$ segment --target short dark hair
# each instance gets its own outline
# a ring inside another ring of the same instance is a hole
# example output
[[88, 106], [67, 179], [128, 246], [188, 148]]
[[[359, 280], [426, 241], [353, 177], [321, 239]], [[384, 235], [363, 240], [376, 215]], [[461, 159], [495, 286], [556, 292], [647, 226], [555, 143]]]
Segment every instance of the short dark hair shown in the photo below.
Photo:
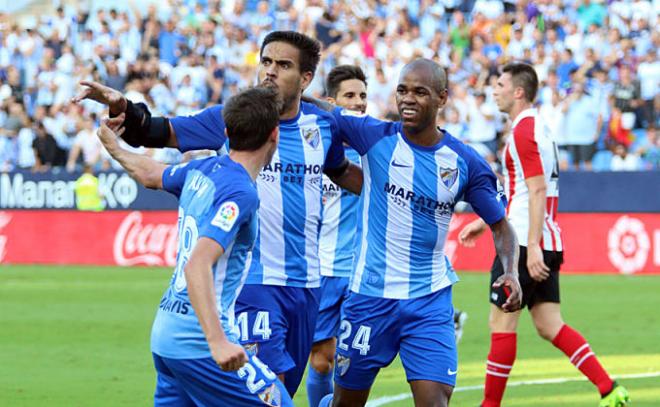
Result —
[[359, 66], [351, 65], [340, 65], [333, 68], [329, 73], [326, 82], [326, 87], [327, 95], [333, 98], [335, 98], [342, 82], [347, 80], [356, 79], [367, 85], [366, 77], [363, 71]]
[[511, 76], [512, 82], [515, 87], [522, 87], [525, 93], [526, 99], [530, 102], [534, 102], [538, 91], [539, 81], [534, 67], [526, 63], [518, 62], [513, 62], [506, 65], [502, 68], [502, 73], [509, 73]]
[[223, 115], [229, 141], [230, 149], [241, 151], [256, 151], [265, 144], [269, 136], [279, 123], [279, 114], [281, 106], [281, 101], [277, 93], [274, 89], [263, 87], [254, 87], [243, 91], [233, 96], [224, 104]]
[[417, 58], [404, 66], [401, 74], [403, 77], [404, 71], [414, 69], [426, 69], [431, 76], [429, 85], [432, 86], [437, 93], [439, 95], [446, 91], [449, 85], [448, 80], [448, 73], [446, 69], [431, 59], [423, 58]]
[[310, 72], [314, 74], [320, 60], [321, 50], [321, 46], [318, 41], [304, 34], [293, 31], [273, 31], [266, 36], [262, 43], [260, 51], [260, 57], [262, 56], [265, 46], [272, 42], [284, 42], [289, 44], [298, 49], [300, 54], [299, 61], [299, 66], [300, 72]]

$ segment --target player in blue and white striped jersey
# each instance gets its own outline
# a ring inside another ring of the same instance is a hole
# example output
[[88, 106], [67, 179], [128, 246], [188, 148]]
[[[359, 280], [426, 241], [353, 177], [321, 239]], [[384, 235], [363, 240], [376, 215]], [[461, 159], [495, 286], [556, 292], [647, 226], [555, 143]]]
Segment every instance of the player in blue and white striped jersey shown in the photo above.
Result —
[[[318, 253], [318, 232], [321, 220], [321, 177], [324, 172], [337, 184], [358, 194], [362, 186], [362, 174], [360, 169], [346, 160], [340, 139], [336, 135], [336, 121], [332, 115], [311, 104], [301, 102], [302, 91], [311, 83], [320, 58], [320, 44], [315, 40], [297, 32], [275, 31], [266, 36], [261, 46], [258, 79], [260, 85], [274, 88], [283, 100], [283, 109], [280, 115], [280, 141], [272, 160], [264, 169], [257, 180], [258, 193], [262, 203], [258, 211], [261, 219], [251, 268], [245, 285], [236, 303], [237, 322], [241, 330], [241, 342], [259, 355], [283, 380], [290, 394], [294, 394], [302, 378], [311, 348], [318, 309], [320, 277]], [[144, 104], [132, 104], [118, 92], [97, 83], [84, 82], [85, 90], [73, 100], [89, 98], [109, 105], [111, 114], [125, 114], [126, 131], [122, 137], [130, 144], [157, 147], [176, 147], [183, 151], [198, 149], [219, 149], [225, 143], [221, 106], [210, 107], [192, 116], [172, 118], [152, 117]]]
[[[455, 204], [460, 200], [466, 200], [491, 227], [499, 256], [504, 259], [506, 272], [495, 284], [510, 290], [510, 295], [503, 307], [510, 312], [520, 307], [520, 286], [517, 279], [517, 240], [504, 212], [496, 186], [496, 178], [489, 166], [475, 151], [435, 125], [438, 110], [445, 105], [447, 98], [447, 79], [445, 70], [431, 60], [418, 59], [403, 67], [396, 90], [396, 99], [401, 122], [385, 122], [347, 110], [335, 109], [334, 113], [344, 139], [361, 155], [364, 174], [362, 236], [350, 293], [344, 303], [336, 357], [334, 405], [364, 405], [378, 371], [389, 364], [399, 353], [417, 406], [448, 405], [458, 370], [453, 321], [452, 286], [458, 280], [444, 253], [444, 246]], [[328, 405], [328, 397], [319, 405]]]
[[225, 112], [230, 143], [229, 155], [204, 159], [169, 167], [150, 158], [123, 150], [119, 145], [114, 130], [121, 133], [119, 118], [111, 127], [103, 125], [99, 131], [99, 137], [109, 152], [135, 178], [147, 187], [164, 189], [179, 197], [179, 237], [176, 267], [170, 283], [160, 303], [152, 329], [151, 346], [157, 374], [157, 383], [154, 399], [154, 406], [228, 405], [245, 407], [263, 404], [281, 406], [294, 406], [284, 386], [273, 372], [255, 356], [248, 355], [239, 343], [234, 311], [235, 303], [246, 277], [257, 232], [257, 209], [259, 205], [255, 180], [264, 165], [269, 162], [277, 147], [279, 105], [278, 94], [270, 89], [254, 88], [238, 94], [228, 101]]
[[[324, 175], [323, 180], [323, 219], [320, 231], [319, 246], [319, 253], [321, 276], [321, 288], [320, 307], [317, 320], [306, 383], [309, 406], [317, 406], [321, 398], [332, 393], [332, 371], [334, 364], [336, 342], [340, 321], [340, 308], [348, 292], [349, 279], [353, 271], [359, 214], [361, 209], [359, 196], [336, 185]], [[327, 100], [331, 103], [344, 108], [361, 113], [366, 112], [367, 102], [367, 89], [366, 76], [360, 67], [351, 65], [341, 65], [333, 68], [329, 73], [326, 79]], [[349, 160], [359, 165], [360, 161], [359, 154], [349, 146], [344, 145], [345, 153]]]

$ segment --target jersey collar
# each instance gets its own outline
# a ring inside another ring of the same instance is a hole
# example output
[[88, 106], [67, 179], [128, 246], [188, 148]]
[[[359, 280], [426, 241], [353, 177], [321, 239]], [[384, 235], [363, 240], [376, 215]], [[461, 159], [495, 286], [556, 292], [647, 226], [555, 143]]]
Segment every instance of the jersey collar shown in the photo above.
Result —
[[518, 123], [525, 118], [530, 117], [535, 117], [536, 115], [536, 109], [534, 108], [528, 108], [519, 113], [512, 123], [512, 128], [517, 126]]

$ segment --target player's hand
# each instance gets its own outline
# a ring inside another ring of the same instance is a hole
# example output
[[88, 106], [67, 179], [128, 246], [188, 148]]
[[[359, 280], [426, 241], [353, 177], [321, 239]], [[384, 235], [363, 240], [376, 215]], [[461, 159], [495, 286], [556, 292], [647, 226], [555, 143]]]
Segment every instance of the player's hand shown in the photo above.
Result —
[[110, 152], [114, 150], [119, 147], [118, 138], [126, 130], [121, 125], [124, 119], [124, 113], [112, 119], [104, 119], [101, 124], [97, 132], [98, 137], [107, 150]]
[[500, 308], [505, 312], [515, 312], [521, 308], [522, 298], [522, 290], [519, 282], [517, 276], [505, 273], [501, 276], [493, 283], [492, 287], [497, 288], [501, 287], [507, 296], [507, 300]]
[[480, 218], [466, 225], [459, 233], [458, 238], [460, 244], [466, 247], [474, 247], [478, 238], [486, 229], [486, 224]]
[[211, 346], [212, 357], [218, 365], [223, 371], [235, 371], [241, 368], [248, 361], [248, 357], [243, 347], [237, 344], [232, 343], [227, 340], [220, 345], [216, 346]]
[[544, 262], [543, 259], [543, 253], [541, 247], [538, 245], [529, 245], [527, 249], [527, 264], [526, 264], [530, 277], [537, 282], [541, 282], [545, 280], [549, 277], [549, 272], [550, 270]]
[[93, 100], [108, 106], [111, 114], [117, 115], [126, 111], [127, 105], [127, 100], [122, 93], [109, 87], [103, 85], [99, 83], [91, 81], [81, 81], [80, 84], [83, 88], [81, 92], [71, 99], [72, 103], [80, 103], [82, 100], [87, 99]]

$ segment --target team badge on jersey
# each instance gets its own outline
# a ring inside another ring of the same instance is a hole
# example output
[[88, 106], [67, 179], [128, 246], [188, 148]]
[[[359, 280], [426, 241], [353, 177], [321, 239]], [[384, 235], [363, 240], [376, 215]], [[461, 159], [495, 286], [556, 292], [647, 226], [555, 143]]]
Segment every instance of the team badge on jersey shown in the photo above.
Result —
[[453, 186], [456, 181], [458, 177], [458, 169], [454, 168], [455, 169], [447, 168], [440, 168], [440, 176], [442, 181], [445, 186], [449, 189]]
[[282, 397], [280, 390], [274, 382], [273, 384], [263, 391], [258, 395], [265, 405], [273, 407], [278, 407], [282, 405], [281, 401]]
[[340, 376], [343, 376], [348, 370], [350, 366], [350, 358], [346, 356], [339, 354], [337, 354], [337, 368]]
[[211, 222], [212, 225], [216, 226], [225, 231], [229, 232], [235, 223], [238, 217], [239, 213], [239, 208], [237, 204], [233, 201], [229, 201], [222, 204], [218, 211], [216, 215]]
[[258, 351], [258, 343], [251, 343], [247, 344], [244, 344], [242, 345], [248, 355], [255, 356], [257, 355]]
[[301, 128], [302, 135], [305, 140], [311, 147], [315, 149], [319, 146], [320, 142], [320, 131], [318, 127], [309, 127], [305, 128]]

